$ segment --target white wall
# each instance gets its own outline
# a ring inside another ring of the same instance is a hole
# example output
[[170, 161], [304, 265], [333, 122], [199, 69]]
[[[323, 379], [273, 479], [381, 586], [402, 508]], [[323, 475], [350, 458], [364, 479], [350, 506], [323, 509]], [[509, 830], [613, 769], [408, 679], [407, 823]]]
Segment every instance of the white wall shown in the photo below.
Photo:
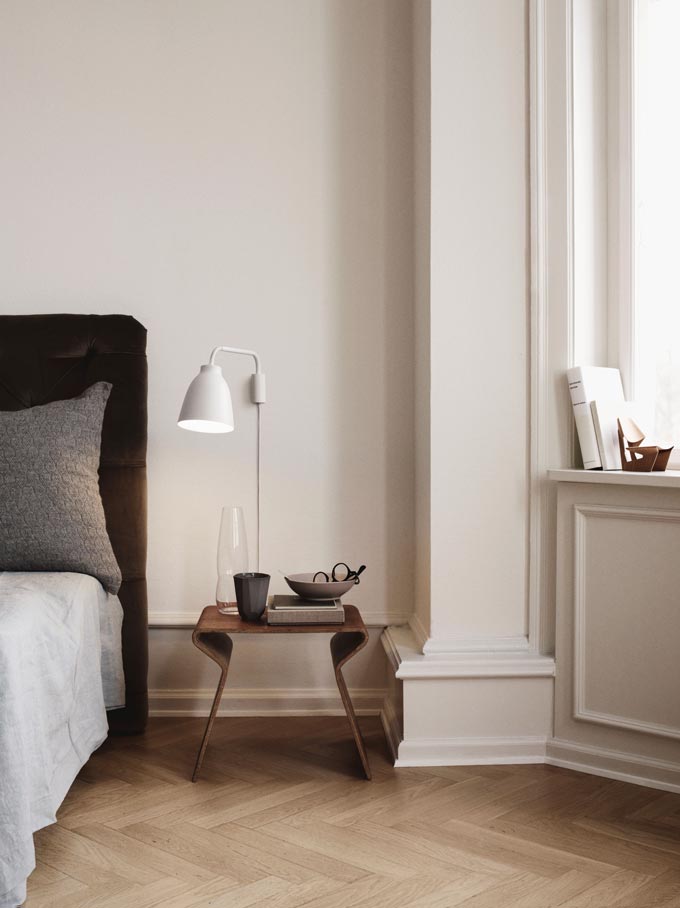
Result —
[[431, 303], [431, 558], [432, 636], [460, 638], [521, 636], [527, 632], [527, 561], [528, 277], [527, 21], [524, 0], [432, 0]]
[[[234, 395], [237, 431], [218, 438], [182, 432], [174, 424], [186, 385], [216, 342], [259, 349], [268, 379], [269, 400], [264, 411], [263, 568], [271, 573], [273, 592], [285, 589], [279, 572], [328, 567], [340, 559], [369, 566], [354, 599], [369, 619], [398, 622], [411, 611], [413, 595], [413, 295], [411, 6], [407, 0], [198, 0], [125, 0], [112, 4], [72, 0], [8, 0], [0, 7], [0, 307], [4, 313], [122, 312], [134, 315], [149, 328], [149, 592], [151, 613], [184, 613], [188, 623], [214, 598], [216, 538], [221, 504], [243, 503], [254, 541], [254, 409], [248, 405], [246, 362], [224, 359], [224, 369]], [[152, 636], [151, 686], [198, 686], [187, 631], [163, 631]], [[279, 655], [252, 657], [252, 673], [240, 676], [242, 686], [270, 685]], [[297, 655], [326, 669], [326, 648], [316, 656], [306, 649]]]
[[[430, 0], [430, 72], [423, 63], [427, 18], [422, 8], [414, 22], [416, 223], [416, 342], [417, 610], [408, 628], [387, 628], [381, 641], [403, 691], [389, 690], [385, 717], [398, 766], [543, 761], [551, 730], [554, 660], [538, 653], [536, 634], [529, 640], [529, 547], [528, 543], [530, 407], [529, 160], [529, 7], [525, 0]], [[429, 106], [431, 128], [428, 140], [422, 103]], [[420, 234], [429, 214], [429, 246]]]
[[430, 255], [431, 209], [430, 186], [431, 152], [431, 9], [429, 0], [414, 0], [413, 14], [414, 196], [414, 248], [415, 360], [415, 518], [416, 522], [415, 553], [415, 616], [421, 628], [421, 636], [430, 636], [431, 563], [431, 428], [430, 409], [431, 405], [430, 316]]

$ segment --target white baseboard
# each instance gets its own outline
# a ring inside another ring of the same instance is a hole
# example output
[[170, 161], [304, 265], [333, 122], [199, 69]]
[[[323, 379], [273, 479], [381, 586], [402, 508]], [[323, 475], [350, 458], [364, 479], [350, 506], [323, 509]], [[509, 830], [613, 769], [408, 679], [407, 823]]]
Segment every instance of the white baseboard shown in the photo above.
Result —
[[588, 746], [558, 739], [550, 739], [547, 744], [545, 762], [552, 765], [639, 785], [676, 793], [680, 792], [680, 765], [640, 755], [630, 754], [598, 747]]
[[[537, 736], [465, 738], [438, 738], [403, 741], [398, 717], [384, 689], [352, 689], [350, 693], [357, 715], [380, 717], [390, 751], [397, 767], [515, 764], [543, 763], [680, 794], [680, 765], [639, 755], [634, 755]], [[337, 689], [225, 689], [218, 717], [341, 716], [345, 714]], [[171, 690], [150, 690], [149, 695], [150, 715], [158, 717], [207, 717], [215, 694], [213, 689]]]
[[[219, 717], [234, 716], [271, 717], [282, 716], [343, 716], [345, 712], [337, 688], [318, 689], [296, 688], [259, 688], [253, 689], [225, 688], [218, 712]], [[205, 717], [209, 715], [215, 693], [214, 689], [149, 690], [149, 713], [155, 717]], [[386, 692], [383, 688], [371, 689], [350, 689], [350, 694], [357, 716], [381, 715]]]
[[396, 767], [476, 765], [534, 763], [545, 762], [546, 738], [537, 736], [524, 737], [420, 739], [416, 741], [402, 741], [398, 746], [398, 756], [395, 762]]
[[382, 724], [389, 750], [395, 765], [397, 764], [399, 749], [402, 738], [401, 728], [398, 716], [390, 699], [386, 696], [380, 715]]

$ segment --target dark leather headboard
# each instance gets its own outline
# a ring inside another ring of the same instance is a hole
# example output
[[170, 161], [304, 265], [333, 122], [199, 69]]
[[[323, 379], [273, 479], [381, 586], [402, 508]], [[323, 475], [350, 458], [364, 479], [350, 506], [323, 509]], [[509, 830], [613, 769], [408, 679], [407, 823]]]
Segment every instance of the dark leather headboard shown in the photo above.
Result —
[[0, 316], [0, 409], [13, 410], [75, 397], [96, 381], [105, 380], [113, 385], [103, 425], [100, 473], [100, 488], [111, 542], [122, 572], [123, 581], [119, 595], [124, 610], [123, 653], [126, 687], [126, 708], [109, 712], [109, 724], [112, 731], [119, 733], [136, 733], [144, 730], [148, 712], [147, 680], [148, 644], [146, 573], [147, 532], [146, 525], [147, 370], [146, 351], [146, 329], [132, 317], [121, 315], [32, 315], [28, 316]]

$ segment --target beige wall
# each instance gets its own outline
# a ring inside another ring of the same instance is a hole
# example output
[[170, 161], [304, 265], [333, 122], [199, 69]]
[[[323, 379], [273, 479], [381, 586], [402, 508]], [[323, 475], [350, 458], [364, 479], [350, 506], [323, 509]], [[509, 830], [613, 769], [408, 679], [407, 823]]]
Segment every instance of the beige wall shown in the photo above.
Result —
[[[228, 683], [221, 703], [221, 713], [273, 714], [292, 711], [301, 713], [330, 712], [344, 714], [337, 690], [326, 636], [296, 635], [266, 640], [242, 637], [235, 642]], [[208, 713], [219, 676], [218, 667], [191, 645], [190, 631], [176, 628], [159, 628], [151, 631], [152, 648], [149, 680], [151, 708], [154, 713]], [[382, 706], [387, 680], [384, 654], [379, 642], [380, 628], [373, 628], [366, 648], [346, 666], [344, 673], [356, 709], [361, 712], [378, 712]]]
[[429, 0], [414, 0], [413, 35], [414, 169], [414, 284], [415, 320], [414, 330], [415, 352], [415, 522], [416, 527], [415, 576], [415, 613], [422, 629], [422, 636], [430, 636], [431, 562], [431, 424], [430, 411], [431, 402], [430, 319], [430, 254], [431, 208], [430, 185], [431, 153], [431, 6]]
[[[529, 112], [529, 3], [522, 0], [430, 0], [430, 24], [422, 3], [414, 20], [416, 225], [416, 422], [417, 610], [408, 628], [391, 628], [384, 634], [384, 647], [403, 689], [403, 729], [400, 699], [390, 688], [385, 715], [397, 761], [402, 766], [497, 762], [542, 762], [551, 730], [554, 659], [538, 654], [535, 638], [529, 639], [530, 367], [531, 342]], [[430, 25], [430, 61], [422, 32]], [[420, 231], [429, 227], [429, 247]]]
[[[0, 296], [2, 312], [123, 312], [135, 315], [149, 329], [149, 593], [151, 614], [183, 613], [189, 623], [214, 596], [216, 539], [221, 504], [243, 503], [254, 541], [254, 410], [247, 402], [247, 365], [237, 358], [223, 360], [234, 398], [237, 430], [226, 437], [182, 433], [174, 424], [185, 387], [215, 343], [254, 347], [261, 353], [270, 397], [264, 412], [263, 567], [272, 574], [273, 591], [283, 591], [282, 572], [325, 567], [340, 559], [369, 565], [354, 601], [375, 621], [402, 620], [413, 604], [413, 230], [411, 4], [405, 0], [197, 0], [123, 0], [116, 2], [6, 0], [0, 8]], [[152, 685], [202, 685], [187, 666], [197, 664], [186, 631], [152, 632]], [[314, 684], [327, 659], [325, 645], [297, 656], [317, 666], [302, 676], [277, 649], [238, 668], [242, 686]], [[356, 684], [376, 685], [375, 671], [358, 671]]]
[[470, 638], [523, 636], [527, 633], [528, 373], [529, 364], [528, 197], [527, 11], [524, 0], [432, 0], [431, 304], [431, 636], [452, 639], [452, 648]]

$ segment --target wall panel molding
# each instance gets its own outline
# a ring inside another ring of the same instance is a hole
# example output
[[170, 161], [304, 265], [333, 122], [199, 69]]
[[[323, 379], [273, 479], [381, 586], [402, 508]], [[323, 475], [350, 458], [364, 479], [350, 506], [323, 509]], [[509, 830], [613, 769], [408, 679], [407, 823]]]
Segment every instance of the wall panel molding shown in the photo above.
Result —
[[530, 410], [528, 506], [528, 643], [531, 648], [543, 651], [552, 645], [545, 636], [546, 620], [542, 613], [550, 601], [546, 586], [548, 578], [544, 565], [546, 554], [550, 549], [549, 533], [551, 527], [545, 476], [550, 463], [549, 427], [550, 386], [549, 377], [548, 240], [547, 126], [546, 17], [545, 0], [531, 0], [529, 11], [529, 29], [530, 219], [531, 271], [530, 302], [530, 377], [529, 384]]
[[448, 650], [435, 653], [422, 651], [409, 627], [388, 627], [381, 636], [381, 642], [397, 678], [401, 680], [511, 678], [553, 678], [555, 671], [554, 658], [529, 651], [525, 647], [516, 649], [500, 649], [500, 641], [507, 638], [485, 638], [483, 648], [478, 648], [483, 642], [476, 639], [474, 649]]
[[574, 449], [574, 421], [564, 379], [565, 370], [573, 365], [575, 325], [574, 306], [573, 165], [573, 0], [529, 0], [529, 55], [530, 253], [531, 300], [530, 315], [530, 370], [528, 378], [530, 405], [528, 476], [528, 558], [527, 627], [530, 649], [546, 654], [554, 650], [555, 628], [556, 492], [546, 476], [549, 468], [573, 466]]
[[586, 705], [587, 693], [586, 641], [587, 637], [587, 572], [586, 567], [588, 536], [588, 520], [611, 518], [627, 521], [675, 523], [680, 525], [680, 510], [638, 507], [622, 505], [591, 505], [575, 504], [574, 509], [574, 637], [573, 719], [667, 738], [680, 739], [680, 728], [590, 709]]
[[574, 718], [580, 721], [585, 721], [600, 725], [606, 725], [612, 727], [664, 737], [675, 739], [680, 739], [680, 728], [676, 728], [654, 723], [641, 721], [626, 717], [598, 712], [583, 707], [580, 711], [574, 710]]
[[427, 639], [423, 646], [424, 654], [443, 656], [451, 654], [476, 653], [514, 653], [518, 652], [527, 653], [532, 649], [527, 637], [523, 635], [513, 636], [451, 636], [441, 637], [433, 636]]

